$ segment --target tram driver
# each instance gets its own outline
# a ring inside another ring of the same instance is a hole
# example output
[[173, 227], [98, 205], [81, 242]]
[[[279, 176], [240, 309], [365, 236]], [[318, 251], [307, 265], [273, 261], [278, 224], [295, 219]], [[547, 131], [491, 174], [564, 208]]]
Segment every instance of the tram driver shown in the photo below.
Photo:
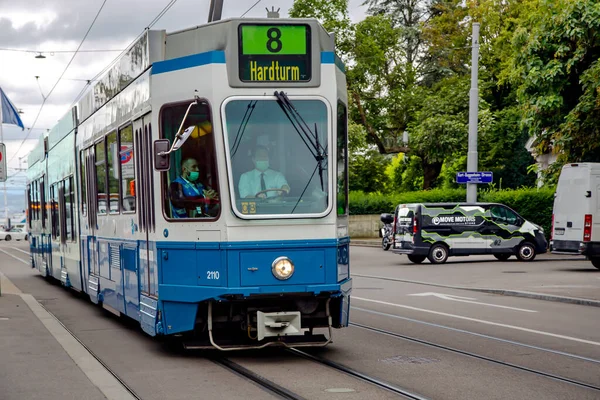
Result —
[[199, 179], [199, 169], [197, 160], [190, 157], [183, 160], [181, 164], [181, 175], [172, 182], [170, 186], [170, 194], [172, 218], [186, 218], [209, 217], [214, 217], [219, 213], [218, 193], [210, 187], [203, 185]]
[[241, 175], [239, 182], [239, 193], [241, 198], [263, 198], [280, 196], [289, 193], [290, 189], [286, 179], [282, 173], [269, 168], [269, 154], [266, 147], [258, 146], [255, 150], [252, 160], [256, 168]]

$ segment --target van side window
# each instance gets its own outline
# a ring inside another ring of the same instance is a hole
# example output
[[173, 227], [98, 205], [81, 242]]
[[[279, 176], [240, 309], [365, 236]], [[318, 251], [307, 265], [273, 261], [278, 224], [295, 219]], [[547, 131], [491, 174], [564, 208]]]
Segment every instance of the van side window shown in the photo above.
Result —
[[491, 212], [492, 220], [498, 222], [510, 225], [516, 225], [519, 219], [517, 215], [513, 212], [505, 207], [499, 206], [492, 206], [490, 210]]
[[504, 209], [506, 222], [510, 225], [517, 225], [517, 223], [519, 219], [517, 215], [509, 209], [505, 208]]

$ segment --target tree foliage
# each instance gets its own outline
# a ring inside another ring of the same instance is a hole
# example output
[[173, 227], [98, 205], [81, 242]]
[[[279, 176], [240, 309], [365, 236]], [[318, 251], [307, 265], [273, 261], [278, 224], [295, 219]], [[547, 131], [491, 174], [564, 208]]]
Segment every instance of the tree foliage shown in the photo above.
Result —
[[521, 16], [521, 22], [512, 37], [512, 53], [506, 62], [506, 69], [503, 76], [517, 88], [517, 94], [521, 105], [522, 123], [538, 138], [536, 143], [538, 152], [562, 151], [569, 161], [600, 160], [600, 66], [598, 61], [600, 57], [600, 2], [585, 0], [536, 0], [531, 2], [535, 11]]
[[[473, 22], [480, 22], [479, 59], [478, 168], [494, 172], [495, 182], [506, 189], [534, 185], [534, 160], [524, 145], [533, 142], [537, 153], [560, 152], [559, 162], [549, 169], [550, 183], [554, 181], [563, 161], [600, 161], [600, 2], [583, 0], [365, 0], [363, 4], [368, 6], [366, 18], [353, 25], [348, 16], [348, 0], [295, 0], [290, 15], [298, 17], [316, 17], [327, 29], [336, 33], [336, 44], [346, 64], [349, 98], [350, 140], [352, 149], [351, 176], [358, 182], [352, 187], [372, 191], [429, 189], [433, 187], [459, 187], [454, 181], [455, 173], [466, 168]], [[406, 131], [409, 135], [408, 145], [401, 139]], [[367, 181], [369, 176], [378, 181], [372, 185]], [[374, 163], [382, 163], [386, 168], [376, 167]], [[384, 155], [402, 154], [395, 158]]]

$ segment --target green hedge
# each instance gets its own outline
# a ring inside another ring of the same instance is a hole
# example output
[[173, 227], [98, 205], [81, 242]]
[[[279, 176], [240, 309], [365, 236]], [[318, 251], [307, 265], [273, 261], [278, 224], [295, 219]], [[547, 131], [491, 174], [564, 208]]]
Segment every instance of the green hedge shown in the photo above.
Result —
[[[491, 202], [504, 204], [516, 211], [526, 219], [543, 227], [546, 235], [549, 239], [555, 188], [524, 188], [513, 190], [483, 190], [478, 193], [478, 202]], [[427, 191], [409, 192], [389, 195], [377, 194], [367, 194], [360, 192], [351, 192], [349, 198], [350, 215], [358, 215], [392, 213], [396, 205], [403, 203], [465, 202], [466, 198], [466, 189], [460, 189], [436, 189]]]

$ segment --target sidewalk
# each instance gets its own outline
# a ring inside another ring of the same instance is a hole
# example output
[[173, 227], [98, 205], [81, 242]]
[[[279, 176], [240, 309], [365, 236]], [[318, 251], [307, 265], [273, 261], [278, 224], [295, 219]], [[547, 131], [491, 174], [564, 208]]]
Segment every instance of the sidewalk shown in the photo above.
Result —
[[33, 296], [23, 293], [16, 287], [0, 272], [1, 293], [0, 298], [0, 399], [5, 400], [42, 399], [46, 400], [83, 399], [96, 400], [110, 398], [115, 399], [124, 398], [117, 387], [110, 381], [108, 372], [100, 373], [94, 364], [95, 360], [58, 321], [41, 306]]

